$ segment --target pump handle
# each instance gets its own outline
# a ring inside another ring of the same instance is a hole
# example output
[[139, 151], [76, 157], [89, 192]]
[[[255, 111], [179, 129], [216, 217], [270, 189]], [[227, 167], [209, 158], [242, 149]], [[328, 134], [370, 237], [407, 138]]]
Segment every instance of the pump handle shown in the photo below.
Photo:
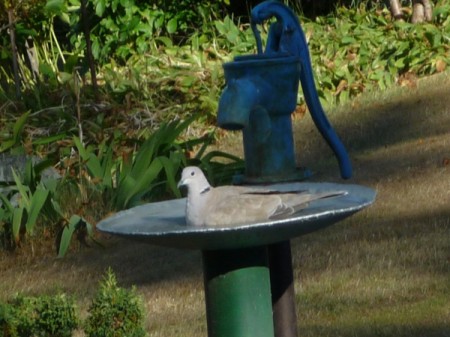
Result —
[[[306, 103], [316, 126], [336, 156], [339, 163], [341, 176], [344, 180], [350, 178], [352, 174], [352, 166], [347, 152], [343, 144], [330, 124], [321, 105], [315, 85], [309, 52], [305, 36], [298, 19], [294, 12], [282, 3], [278, 1], [268, 0], [254, 7], [251, 13], [251, 26], [255, 36], [259, 55], [263, 53], [268, 55], [282, 54], [286, 54], [299, 57], [301, 65], [300, 76], [300, 80]], [[261, 38], [256, 26], [273, 17], [278, 20], [271, 24], [265, 51], [263, 52]]]

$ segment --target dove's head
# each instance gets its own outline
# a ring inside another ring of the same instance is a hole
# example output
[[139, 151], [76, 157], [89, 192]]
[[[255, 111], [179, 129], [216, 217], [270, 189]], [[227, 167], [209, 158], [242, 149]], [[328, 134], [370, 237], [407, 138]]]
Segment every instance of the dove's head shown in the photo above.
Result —
[[201, 194], [205, 191], [208, 191], [211, 187], [203, 173], [201, 169], [194, 166], [190, 166], [183, 169], [181, 178], [178, 184], [179, 188], [183, 186], [187, 187], [189, 193]]

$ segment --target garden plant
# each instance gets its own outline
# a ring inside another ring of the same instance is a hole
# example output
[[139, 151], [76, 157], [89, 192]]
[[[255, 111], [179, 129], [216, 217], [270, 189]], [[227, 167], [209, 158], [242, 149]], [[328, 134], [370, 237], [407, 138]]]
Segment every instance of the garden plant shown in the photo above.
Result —
[[[0, 182], [0, 254], [3, 262], [21, 255], [32, 261], [44, 249], [46, 256], [75, 257], [86, 246], [103, 247], [102, 238], [95, 230], [95, 224], [109, 214], [147, 202], [180, 197], [176, 184], [182, 169], [188, 165], [200, 166], [213, 184], [229, 183], [234, 173], [243, 171], [243, 164], [237, 151], [225, 151], [219, 146], [231, 137], [215, 127], [218, 99], [224, 85], [222, 65], [237, 55], [255, 53], [256, 45], [246, 16], [234, 16], [227, 1], [170, 1], [41, 0], [25, 1], [7, 0], [0, 3], [0, 155], [30, 157], [23, 167], [10, 170], [14, 181]], [[323, 105], [340, 116], [329, 116], [333, 120], [345, 119], [341, 106], [357, 107], [359, 98], [371, 93], [391, 91], [400, 86], [421, 91], [419, 81], [432, 75], [448, 73], [450, 61], [450, 1], [436, 0], [433, 4], [433, 18], [431, 22], [412, 24], [408, 1], [403, 1], [403, 20], [396, 20], [382, 1], [348, 1], [324, 15], [305, 15], [311, 12], [305, 7], [298, 13], [308, 41], [317, 88]], [[39, 297], [17, 295], [10, 303], [0, 305], [0, 323], [9, 322], [3, 330], [4, 336], [18, 336], [25, 334], [65, 336], [80, 327], [70, 295]], [[299, 295], [307, 303], [325, 303], [325, 315], [333, 311], [326, 306], [340, 305], [327, 302], [325, 294]], [[117, 284], [112, 274], [107, 275], [99, 298], [117, 290]], [[301, 90], [295, 116], [306, 110]], [[363, 130], [363, 116], [354, 128], [370, 138], [371, 130]], [[100, 300], [89, 309], [92, 315], [99, 313]], [[101, 336], [90, 322], [90, 336]], [[411, 118], [411, 123], [417, 118], [427, 116], [428, 109]], [[55, 333], [55, 321], [67, 327]], [[442, 282], [432, 284], [438, 290], [445, 286]], [[412, 296], [405, 287], [402, 297]], [[393, 294], [393, 305], [401, 300]], [[48, 178], [48, 169], [57, 173]], [[122, 300], [127, 294], [117, 291]], [[136, 337], [144, 334], [138, 327]], [[136, 308], [136, 320], [142, 313]], [[382, 142], [377, 135], [373, 143]], [[391, 331], [378, 331], [383, 336]], [[34, 323], [39, 314], [39, 326]]]

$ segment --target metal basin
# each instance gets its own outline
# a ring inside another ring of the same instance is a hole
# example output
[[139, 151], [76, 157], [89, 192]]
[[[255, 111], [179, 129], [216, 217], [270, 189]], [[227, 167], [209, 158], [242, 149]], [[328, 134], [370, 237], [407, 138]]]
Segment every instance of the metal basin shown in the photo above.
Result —
[[122, 211], [98, 223], [97, 227], [100, 231], [153, 244], [179, 248], [206, 250], [233, 249], [265, 245], [279, 242], [309, 233], [331, 225], [347, 217], [369, 205], [374, 201], [376, 193], [373, 189], [357, 185], [326, 183], [295, 183], [291, 184], [279, 184], [269, 185], [264, 187], [284, 191], [347, 191], [346, 195], [311, 202], [307, 208], [286, 219], [250, 224], [245, 224], [229, 227], [201, 227], [187, 226], [185, 222], [185, 208], [186, 198], [147, 204]]

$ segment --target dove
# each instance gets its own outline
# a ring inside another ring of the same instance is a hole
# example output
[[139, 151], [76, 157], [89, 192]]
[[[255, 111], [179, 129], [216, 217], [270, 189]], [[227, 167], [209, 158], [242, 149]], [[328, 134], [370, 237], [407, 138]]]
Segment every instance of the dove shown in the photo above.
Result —
[[212, 187], [209, 183], [201, 169], [194, 166], [188, 166], [183, 169], [181, 178], [177, 187], [187, 187], [186, 216], [186, 225], [191, 226], [224, 226], [243, 225], [284, 218], [297, 212], [307, 207], [310, 201], [340, 195], [347, 193], [342, 191], [310, 193], [304, 191], [294, 192], [283, 192], [267, 189], [243, 186], [226, 186]]

